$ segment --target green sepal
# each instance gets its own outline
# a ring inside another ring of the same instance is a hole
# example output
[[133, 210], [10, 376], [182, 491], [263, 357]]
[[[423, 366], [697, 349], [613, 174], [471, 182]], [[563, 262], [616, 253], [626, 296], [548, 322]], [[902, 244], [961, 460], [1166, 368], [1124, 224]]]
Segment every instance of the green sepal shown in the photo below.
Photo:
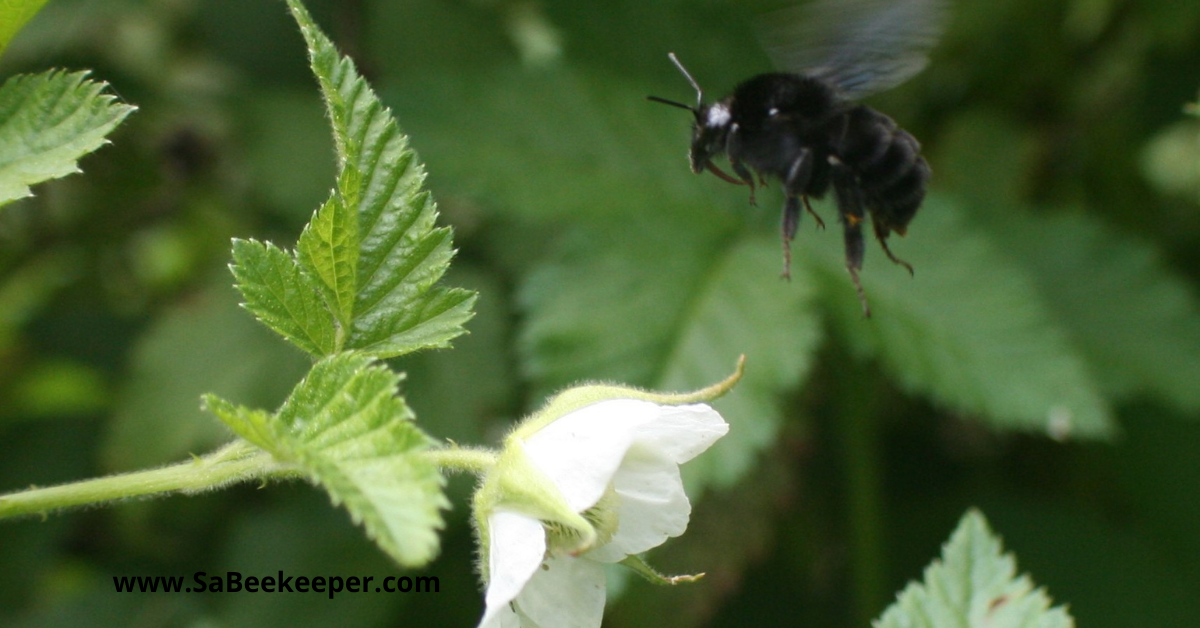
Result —
[[508, 437], [508, 442], [525, 439], [559, 418], [581, 408], [603, 401], [617, 399], [637, 399], [664, 405], [681, 405], [714, 401], [732, 390], [743, 375], [745, 368], [745, 359], [742, 355], [738, 360], [734, 372], [721, 381], [694, 391], [678, 393], [661, 393], [628, 386], [608, 384], [584, 384], [569, 388], [555, 395], [540, 409], [521, 423]]
[[697, 582], [704, 577], [705, 573], [666, 576], [653, 568], [640, 556], [630, 555], [618, 563], [626, 566], [652, 584], [663, 586], [671, 586], [680, 584]]

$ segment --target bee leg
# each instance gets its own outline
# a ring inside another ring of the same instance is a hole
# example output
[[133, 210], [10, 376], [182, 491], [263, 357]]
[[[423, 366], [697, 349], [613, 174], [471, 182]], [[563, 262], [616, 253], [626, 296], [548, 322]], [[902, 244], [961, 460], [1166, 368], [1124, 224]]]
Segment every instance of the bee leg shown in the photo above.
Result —
[[751, 173], [742, 162], [731, 160], [731, 167], [734, 172], [750, 189], [750, 197], [749, 201], [750, 205], [757, 207], [755, 194], [756, 188], [754, 179]]
[[790, 245], [797, 231], [800, 217], [800, 206], [798, 198], [794, 196], [788, 196], [786, 200], [783, 213], [781, 230], [784, 261], [782, 277], [790, 281], [791, 251]]
[[864, 243], [860, 222], [851, 223], [847, 222], [845, 226], [844, 234], [846, 253], [846, 266], [849, 273], [862, 307], [864, 317], [869, 318], [871, 314], [866, 295], [859, 278], [859, 272], [862, 266]]
[[706, 164], [705, 168], [710, 172], [722, 180], [735, 185], [747, 185], [747, 181], [735, 178], [722, 170], [710, 161]]
[[[804, 197], [812, 172], [812, 152], [808, 149], [802, 149], [798, 157], [792, 162], [783, 181], [786, 198], [782, 220], [782, 236], [784, 251], [784, 271], [783, 276], [790, 279], [790, 266], [791, 262], [790, 245], [798, 229], [800, 217], [800, 199]], [[807, 206], [807, 198], [803, 201]]]
[[756, 187], [752, 174], [741, 161], [743, 150], [740, 129], [737, 124], [733, 124], [727, 133], [725, 151], [734, 172], [750, 189], [750, 205], [757, 206], [755, 191]]
[[889, 230], [886, 226], [882, 226], [878, 221], [873, 221], [875, 234], [877, 239], [888, 258], [894, 263], [902, 266], [913, 276], [914, 272], [911, 264], [903, 260], [896, 257], [891, 251], [887, 243], [887, 238], [889, 234]]
[[799, 155], [790, 165], [784, 179], [784, 188], [789, 197], [800, 196], [806, 210], [817, 222], [819, 228], [824, 229], [824, 222], [813, 210], [808, 200], [809, 187], [813, 176], [814, 158], [811, 150], [806, 148], [801, 150]]
[[812, 177], [813, 167], [813, 158], [811, 149], [804, 148], [789, 166], [783, 181], [785, 190], [789, 196], [801, 196], [807, 193], [808, 186]]
[[826, 228], [822, 218], [813, 210], [809, 202], [808, 196], [805, 195], [801, 197], [806, 210], [816, 221], [819, 229], [823, 230]]
[[864, 216], [864, 206], [862, 192], [856, 176], [849, 168], [839, 162], [833, 166], [832, 179], [839, 212], [839, 216], [844, 228], [844, 237], [846, 261], [846, 267], [854, 285], [863, 310], [864, 317], [870, 317], [870, 308], [859, 278], [859, 272], [862, 267], [865, 249], [862, 227]]

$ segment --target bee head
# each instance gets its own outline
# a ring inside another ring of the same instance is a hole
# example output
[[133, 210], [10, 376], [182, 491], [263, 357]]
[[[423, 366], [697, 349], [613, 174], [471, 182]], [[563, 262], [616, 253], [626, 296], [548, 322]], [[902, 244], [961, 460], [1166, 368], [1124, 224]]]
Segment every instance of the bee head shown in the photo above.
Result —
[[685, 77], [697, 92], [696, 104], [692, 106], [655, 96], [648, 96], [649, 100], [677, 107], [691, 111], [694, 117], [692, 146], [689, 155], [691, 166], [696, 174], [710, 167], [711, 158], [723, 151], [731, 121], [731, 116], [728, 102], [723, 101], [708, 105], [704, 105], [702, 89], [673, 53], [669, 53], [669, 58]]
[[695, 119], [693, 131], [693, 137], [689, 157], [693, 171], [698, 174], [710, 167], [712, 158], [725, 150], [729, 130], [732, 125], [729, 103], [725, 101], [720, 101], [711, 105], [701, 105], [695, 111]]

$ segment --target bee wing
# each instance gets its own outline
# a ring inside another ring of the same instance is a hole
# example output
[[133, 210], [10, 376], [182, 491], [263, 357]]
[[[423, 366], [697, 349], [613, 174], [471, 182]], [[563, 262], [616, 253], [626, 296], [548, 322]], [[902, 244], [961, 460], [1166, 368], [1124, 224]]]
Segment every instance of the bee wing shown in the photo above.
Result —
[[766, 14], [759, 20], [759, 31], [768, 54], [780, 70], [802, 73], [829, 81], [838, 88], [845, 97], [857, 99], [895, 86], [919, 73], [928, 62], [928, 52], [939, 39], [946, 16], [946, 0], [818, 0], [807, 4]]

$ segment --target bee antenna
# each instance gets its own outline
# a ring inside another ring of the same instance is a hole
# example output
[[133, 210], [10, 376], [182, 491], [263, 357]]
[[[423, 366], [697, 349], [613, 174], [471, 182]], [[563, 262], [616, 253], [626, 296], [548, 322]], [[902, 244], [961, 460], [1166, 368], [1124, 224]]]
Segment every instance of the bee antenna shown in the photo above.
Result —
[[647, 99], [653, 101], [673, 106], [694, 112], [695, 111], [691, 106], [675, 101], [651, 95], [652, 96], [647, 96]]
[[681, 63], [672, 51], [668, 55], [673, 64], [678, 68], [697, 92], [697, 103], [693, 111], [699, 110], [703, 104], [703, 92], [697, 82]]

